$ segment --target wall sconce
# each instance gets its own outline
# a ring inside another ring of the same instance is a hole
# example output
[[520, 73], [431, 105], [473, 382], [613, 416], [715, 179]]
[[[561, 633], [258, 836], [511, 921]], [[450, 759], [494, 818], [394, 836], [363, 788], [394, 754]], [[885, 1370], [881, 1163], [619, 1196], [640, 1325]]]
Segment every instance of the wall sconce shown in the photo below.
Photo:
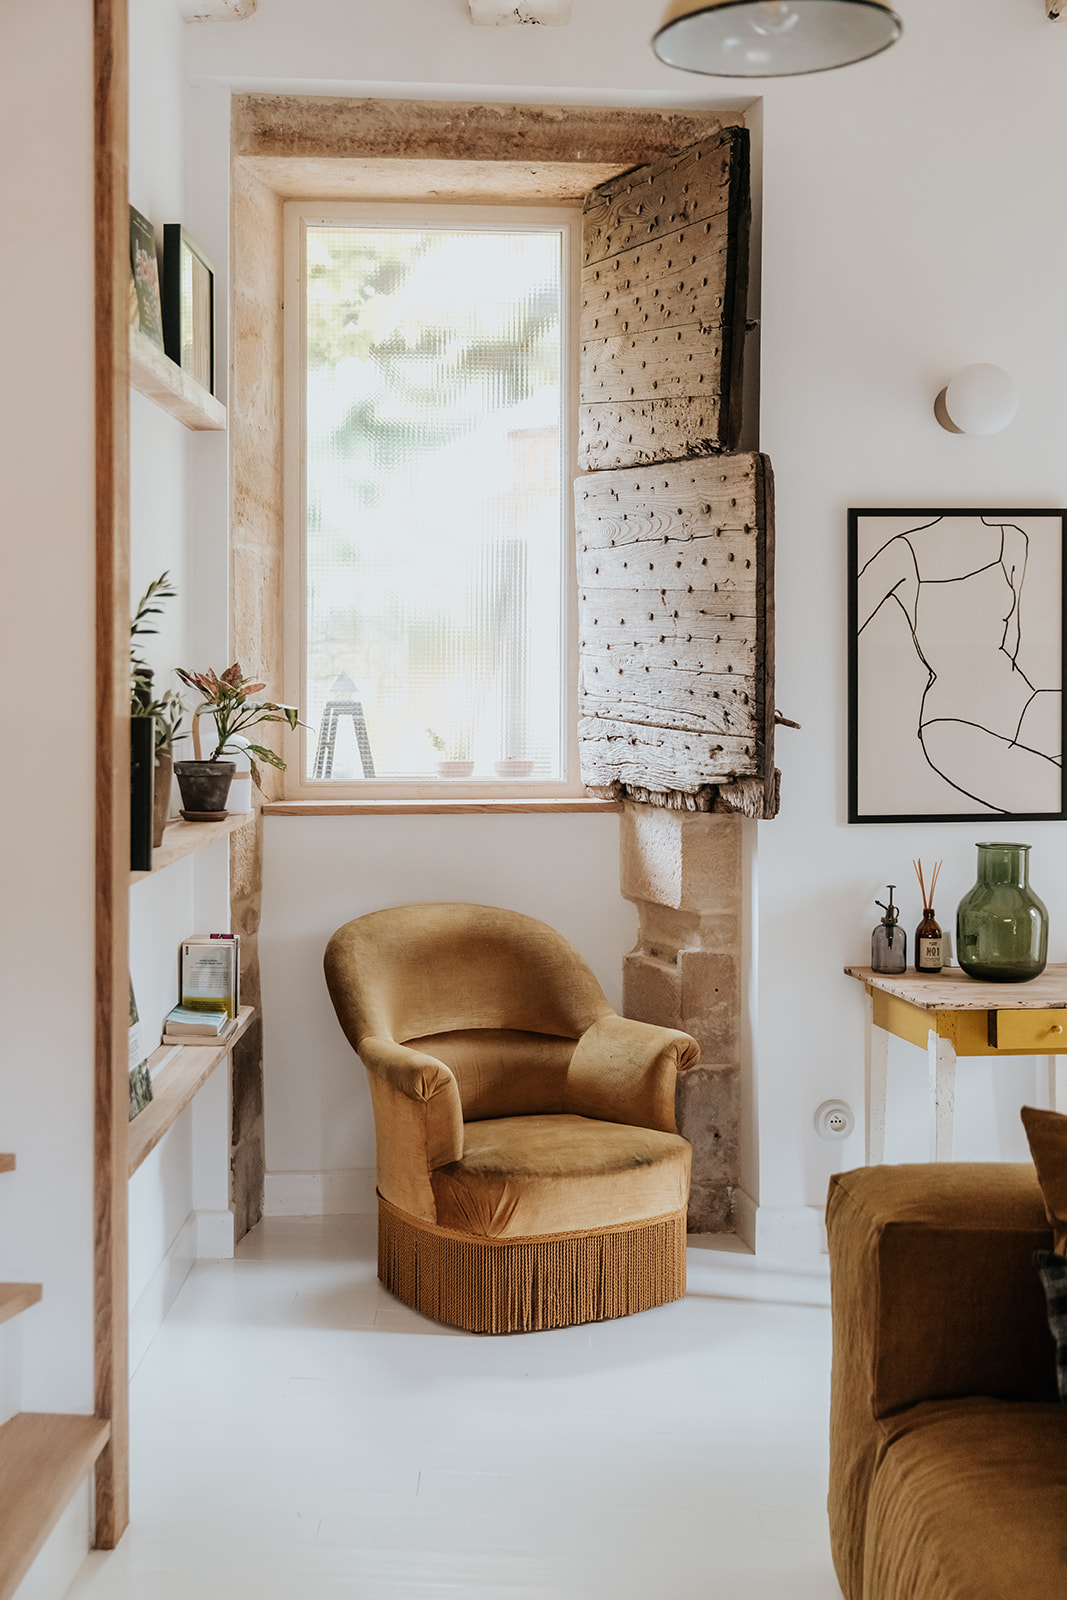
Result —
[[651, 42], [654, 53], [665, 64], [692, 72], [729, 77], [766, 77], [807, 74], [850, 64], [879, 53], [897, 40], [903, 30], [899, 17], [881, 0], [670, 0], [662, 24]]
[[1005, 429], [1015, 417], [1019, 397], [1015, 381], [1007, 371], [992, 364], [981, 363], [968, 366], [957, 373], [935, 399], [934, 414], [941, 426], [950, 432], [974, 435], [992, 435]]

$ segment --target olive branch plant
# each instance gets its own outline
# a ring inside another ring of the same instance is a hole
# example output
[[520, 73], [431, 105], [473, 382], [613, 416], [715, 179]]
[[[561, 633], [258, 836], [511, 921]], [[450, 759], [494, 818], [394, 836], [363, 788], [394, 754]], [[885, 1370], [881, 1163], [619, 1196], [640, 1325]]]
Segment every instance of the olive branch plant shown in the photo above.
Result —
[[180, 735], [180, 728], [185, 709], [179, 696], [174, 690], [167, 690], [160, 699], [154, 697], [154, 672], [140, 653], [139, 640], [158, 631], [148, 620], [162, 614], [163, 607], [157, 602], [175, 598], [177, 593], [171, 582], [169, 571], [152, 581], [139, 601], [130, 625], [131, 655], [131, 715], [137, 717], [152, 717], [154, 725], [154, 748], [156, 753], [167, 750]]

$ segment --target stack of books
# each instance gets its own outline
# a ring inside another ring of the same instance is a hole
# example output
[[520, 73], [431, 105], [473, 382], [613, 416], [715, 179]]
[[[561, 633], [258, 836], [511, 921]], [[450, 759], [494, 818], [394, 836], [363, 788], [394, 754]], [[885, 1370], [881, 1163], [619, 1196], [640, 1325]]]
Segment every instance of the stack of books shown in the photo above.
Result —
[[236, 1026], [236, 1020], [223, 1011], [194, 1010], [178, 1004], [168, 1014], [164, 1021], [163, 1043], [179, 1045], [212, 1045], [224, 1042]]

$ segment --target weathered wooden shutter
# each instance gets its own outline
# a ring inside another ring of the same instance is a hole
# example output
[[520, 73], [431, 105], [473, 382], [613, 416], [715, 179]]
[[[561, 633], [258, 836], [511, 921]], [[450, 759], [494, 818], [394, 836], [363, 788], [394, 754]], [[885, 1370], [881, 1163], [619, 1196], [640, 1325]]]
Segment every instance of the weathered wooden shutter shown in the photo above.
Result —
[[588, 195], [584, 212], [579, 460], [584, 474], [575, 484], [580, 607], [579, 730], [583, 782], [595, 789], [672, 806], [773, 815], [777, 808], [773, 753], [773, 494], [769, 461], [756, 453], [733, 454], [740, 431], [749, 216], [747, 132], [733, 128], [654, 165], [616, 178]]

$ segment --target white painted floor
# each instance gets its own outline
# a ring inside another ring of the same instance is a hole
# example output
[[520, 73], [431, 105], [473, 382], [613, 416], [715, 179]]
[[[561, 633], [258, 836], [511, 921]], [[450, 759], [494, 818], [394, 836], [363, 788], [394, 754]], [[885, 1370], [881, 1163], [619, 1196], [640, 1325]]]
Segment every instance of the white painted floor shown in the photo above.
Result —
[[[197, 1266], [132, 1380], [133, 1494], [131, 1527], [118, 1552], [92, 1555], [69, 1600], [441, 1600], [841, 1600], [829, 1558], [825, 1511], [830, 1336], [825, 1271], [774, 1275], [744, 1255], [699, 1247], [689, 1251], [689, 1292], [685, 1301], [628, 1319], [548, 1333], [496, 1338], [468, 1336], [430, 1323], [393, 1300], [376, 1281], [372, 1217], [265, 1220], [243, 1241], [236, 1261]], [[780, 1295], [788, 1304], [744, 1297]]]

